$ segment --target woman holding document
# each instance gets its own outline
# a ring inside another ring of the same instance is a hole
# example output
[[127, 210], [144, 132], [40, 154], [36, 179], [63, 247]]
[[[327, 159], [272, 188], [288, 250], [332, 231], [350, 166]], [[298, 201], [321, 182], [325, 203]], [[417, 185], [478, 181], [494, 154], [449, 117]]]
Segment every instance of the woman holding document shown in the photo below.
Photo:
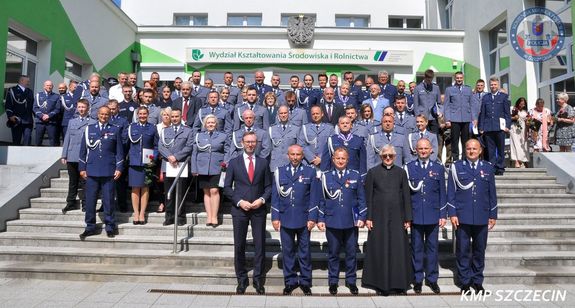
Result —
[[133, 225], [144, 225], [146, 222], [145, 217], [145, 213], [149, 198], [149, 186], [153, 183], [154, 169], [154, 162], [157, 155], [158, 139], [158, 132], [155, 125], [148, 123], [148, 109], [140, 106], [137, 110], [137, 122], [131, 124], [128, 128], [129, 150], [128, 154], [129, 162], [129, 185], [132, 189], [131, 197], [133, 209]]

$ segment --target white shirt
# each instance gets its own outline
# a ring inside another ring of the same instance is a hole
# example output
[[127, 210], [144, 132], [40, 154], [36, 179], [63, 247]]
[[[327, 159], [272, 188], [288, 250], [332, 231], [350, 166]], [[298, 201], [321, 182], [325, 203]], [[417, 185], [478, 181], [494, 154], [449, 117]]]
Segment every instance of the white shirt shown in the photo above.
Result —
[[23, 86], [19, 84], [18, 85], [22, 91], [22, 92], [26, 92], [25, 91], [26, 88]]
[[[109, 99], [115, 99], [119, 101], [117, 102], [121, 102], [124, 100], [123, 89], [121, 84], [119, 84], [112, 86], [109, 90]], [[132, 92], [134, 97], [136, 95], [136, 91], [135, 87], [132, 87]]]

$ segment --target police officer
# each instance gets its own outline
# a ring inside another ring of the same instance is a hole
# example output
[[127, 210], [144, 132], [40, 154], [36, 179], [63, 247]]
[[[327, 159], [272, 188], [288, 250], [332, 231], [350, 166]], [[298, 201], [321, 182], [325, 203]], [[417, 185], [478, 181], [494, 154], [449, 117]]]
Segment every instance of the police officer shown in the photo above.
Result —
[[415, 87], [417, 86], [416, 82], [412, 81], [409, 84], [409, 93], [407, 96], [407, 106], [406, 110], [412, 115], [414, 115], [414, 105], [413, 107], [414, 99]]
[[341, 105], [345, 107], [344, 108], [350, 105], [359, 110], [359, 102], [357, 101], [357, 97], [356, 92], [352, 92], [351, 87], [351, 86], [348, 82], [344, 82], [340, 87], [340, 91], [339, 92], [335, 97], [336, 104], [337, 103]]
[[479, 141], [475, 139], [469, 139], [466, 144], [465, 160], [459, 160], [452, 164], [448, 177], [447, 194], [448, 213], [452, 224], [456, 230], [456, 253], [459, 284], [462, 292], [469, 292], [471, 287], [478, 293], [483, 293], [484, 289], [482, 285], [484, 279], [483, 272], [485, 264], [485, 252], [489, 231], [495, 226], [497, 217], [497, 197], [495, 185], [494, 168], [490, 163], [479, 159], [482, 150]]
[[381, 121], [383, 114], [383, 110], [390, 105], [391, 100], [386, 98], [385, 96], [381, 94], [381, 86], [374, 84], [369, 87], [370, 94], [369, 98], [364, 100], [362, 104], [369, 104], [372, 108], [373, 113], [375, 121]]
[[[73, 97], [72, 93], [68, 91], [68, 88], [65, 83], [61, 83], [58, 85], [59, 97], [61, 106], [60, 125], [59, 135], [61, 134], [63, 140], [67, 131], [69, 121], [76, 115], [77, 110], [76, 106], [76, 102], [73, 101]], [[61, 138], [58, 135], [58, 139]]]
[[269, 122], [268, 111], [262, 104], [258, 104], [258, 92], [256, 88], [250, 86], [247, 90], [247, 99], [246, 103], [239, 104], [235, 107], [234, 116], [233, 114], [234, 121], [233, 130], [238, 130], [244, 122], [244, 120], [242, 117], [244, 111], [249, 109], [254, 112], [255, 119], [254, 126], [258, 128], [267, 130], [269, 127]]
[[286, 97], [284, 99], [289, 109], [289, 123], [296, 126], [301, 127], [308, 123], [308, 116], [307, 111], [303, 109], [298, 107], [296, 94], [292, 91], [287, 91], [284, 96]]
[[504, 161], [505, 133], [508, 133], [511, 125], [510, 108], [510, 102], [507, 94], [499, 91], [499, 79], [493, 76], [490, 80], [490, 93], [483, 96], [481, 103], [481, 110], [479, 115], [478, 128], [480, 133], [483, 134], [484, 142], [486, 143], [487, 157], [489, 161], [495, 168], [495, 175], [503, 175], [505, 168]]
[[394, 122], [396, 127], [402, 127], [406, 134], [417, 131], [416, 124], [416, 120], [414, 116], [407, 111], [406, 96], [400, 95], [396, 95], [394, 104], [395, 110], [395, 120]]
[[[76, 101], [81, 98], [89, 99], [88, 98], [90, 95], [95, 96], [91, 93], [90, 84], [93, 82], [97, 83], [99, 89], [97, 94], [107, 100], [108, 96], [108, 93], [105, 88], [100, 88], [101, 82], [101, 76], [97, 73], [92, 73], [88, 79], [81, 82], [77, 85], [73, 92], [73, 100]], [[97, 110], [93, 113], [97, 114]]]
[[[283, 262], [283, 268], [285, 287], [283, 291], [283, 295], [289, 295], [299, 286], [305, 295], [311, 295], [312, 273], [310, 242], [310, 232], [317, 220], [321, 186], [314, 168], [302, 164], [303, 156], [303, 148], [299, 145], [290, 145], [287, 151], [289, 163], [278, 167], [274, 172], [274, 179], [272, 187], [272, 195], [271, 218], [274, 229], [280, 233]], [[298, 267], [295, 262], [299, 263], [300, 274], [298, 278], [296, 270]]]
[[333, 159], [333, 168], [323, 173], [322, 178], [322, 191], [318, 221], [318, 227], [321, 231], [325, 231], [328, 244], [328, 274], [329, 292], [333, 295], [337, 294], [339, 276], [340, 252], [342, 244], [345, 252], [346, 275], [345, 284], [353, 295], [358, 295], [358, 290], [356, 283], [356, 255], [358, 240], [358, 227], [364, 227], [367, 211], [364, 187], [360, 173], [348, 167], [349, 156], [346, 148], [339, 147], [334, 150]]
[[428, 125], [428, 129], [432, 132], [436, 134], [439, 132], [439, 125], [437, 119], [441, 113], [439, 109], [441, 104], [440, 90], [438, 86], [433, 82], [434, 74], [433, 70], [427, 69], [424, 74], [424, 80], [419, 84], [418, 84], [414, 90], [414, 112], [416, 115], [421, 114], [425, 115], [429, 121]]
[[43, 91], [36, 94], [33, 109], [35, 115], [36, 133], [36, 146], [41, 146], [45, 132], [47, 131], [49, 139], [50, 146], [57, 146], [59, 143], [57, 132], [59, 128], [58, 125], [58, 121], [61, 111], [60, 97], [56, 93], [52, 92], [53, 86], [52, 81], [48, 80], [43, 83]]
[[327, 139], [327, 145], [324, 149], [322, 154], [320, 168], [323, 171], [328, 171], [333, 169], [332, 158], [335, 149], [339, 147], [345, 147], [347, 150], [348, 158], [345, 164], [349, 163], [349, 168], [358, 171], [362, 177], [366, 175], [367, 169], [366, 148], [364, 142], [364, 138], [351, 133], [351, 119], [344, 115], [339, 118], [338, 127], [339, 132], [338, 132]]
[[238, 99], [238, 98], [242, 98], [240, 93], [241, 91], [239, 87], [235, 86], [232, 84], [233, 80], [233, 74], [230, 72], [225, 72], [223, 76], [224, 85], [221, 87], [220, 91], [221, 93], [221, 89], [225, 88], [229, 89], [229, 96], [227, 100], [228, 103], [232, 104], [232, 106], [236, 104]]
[[197, 70], [196, 70], [192, 72], [192, 76], [188, 79], [191, 81], [191, 96], [197, 98], [201, 100], [202, 104], [206, 102], [207, 98], [207, 96], [211, 91], [211, 90], [205, 87], [200, 84], [201, 80], [201, 72]]
[[204, 123], [204, 119], [207, 115], [212, 114], [215, 116], [218, 121], [218, 131], [227, 134], [231, 133], [233, 125], [231, 115], [229, 110], [219, 104], [219, 100], [220, 94], [214, 91], [209, 93], [207, 103], [199, 109], [192, 128], [193, 128], [194, 133], [205, 130]]
[[224, 160], [226, 163], [237, 156], [242, 154], [244, 150], [241, 141], [244, 133], [252, 131], [255, 132], [257, 139], [257, 144], [254, 151], [257, 156], [267, 159], [271, 152], [271, 142], [268, 130], [261, 129], [254, 126], [255, 118], [255, 113], [251, 110], [248, 109], [243, 111], [243, 115], [242, 116], [244, 123], [239, 129], [234, 131], [228, 139], [228, 152], [227, 152]]
[[409, 186], [411, 190], [412, 214], [411, 236], [412, 260], [415, 278], [413, 288], [415, 293], [421, 293], [424, 276], [426, 285], [430, 287], [435, 294], [441, 293], [437, 283], [438, 277], [438, 230], [445, 226], [447, 214], [446, 204], [445, 167], [429, 158], [433, 147], [428, 139], [420, 139], [417, 143], [417, 159], [404, 166], [408, 179]]
[[110, 109], [106, 106], [101, 106], [98, 112], [98, 123], [90, 124], [86, 127], [80, 148], [79, 163], [80, 176], [86, 180], [86, 212], [85, 217], [86, 227], [84, 232], [80, 235], [80, 239], [84, 240], [87, 236], [96, 235], [96, 204], [98, 193], [100, 190], [102, 194], [102, 206], [104, 209], [104, 220], [106, 233], [109, 238], [114, 238], [116, 231], [116, 224], [114, 214], [114, 181], [120, 177], [124, 162], [124, 153], [119, 128], [108, 123], [110, 116]]
[[[357, 113], [357, 109], [352, 105], [347, 105], [345, 108], [345, 114], [351, 121], [351, 133], [361, 137], [365, 140], [369, 137], [369, 132], [370, 134], [368, 127], [365, 125], [361, 125], [359, 120], [356, 118], [358, 117]], [[335, 129], [338, 130], [338, 128]]]
[[[170, 116], [172, 122], [172, 126], [162, 130], [159, 137], [158, 150], [163, 160], [162, 164], [169, 165], [174, 168], [178, 167], [181, 168], [181, 163], [185, 161], [192, 151], [193, 145], [193, 133], [190, 127], [182, 124], [182, 111], [178, 108], [173, 108]], [[180, 211], [176, 214], [176, 205], [174, 201], [176, 199], [173, 195], [166, 204], [164, 226], [170, 225], [174, 223], [175, 214], [178, 218], [177, 225], [183, 225], [186, 223], [185, 211]], [[165, 177], [164, 182], [164, 188], [167, 193], [175, 179], [171, 177]], [[187, 174], [180, 178], [182, 187], [186, 187], [188, 182]], [[182, 189], [178, 200], [182, 201], [184, 190]]]
[[99, 80], [100, 79], [96, 80], [95, 79], [89, 82], [89, 91], [86, 96], [81, 97], [87, 99], [90, 104], [90, 117], [95, 120], [99, 119], [98, 118], [98, 112], [99, 108], [106, 105], [108, 101], [107, 96], [103, 96], [100, 92], [100, 84]]
[[63, 214], [76, 208], [76, 197], [80, 188], [82, 189], [82, 193], [79, 195], [81, 202], [81, 207], [84, 212], [85, 208], [85, 191], [84, 189], [85, 183], [84, 179], [80, 177], [79, 162], [80, 148], [82, 141], [83, 135], [90, 120], [88, 114], [88, 101], [84, 99], [80, 99], [76, 104], [76, 106], [78, 117], [71, 119], [68, 125], [68, 131], [64, 138], [61, 160], [62, 164], [66, 165], [69, 178], [68, 193], [66, 200], [66, 205], [62, 210]]
[[12, 138], [13, 145], [22, 145], [27, 146], [31, 145], [31, 138], [33, 126], [33, 118], [34, 94], [31, 89], [28, 88], [29, 82], [29, 77], [22, 75], [19, 79], [18, 84], [7, 91], [5, 101], [5, 109], [8, 120], [7, 125], [11, 128]]
[[[111, 113], [109, 123], [118, 127], [120, 130], [121, 141], [124, 148], [124, 153], [128, 154], [129, 149], [130, 147], [128, 135], [128, 128], [130, 124], [127, 120], [119, 115], [119, 103], [114, 99], [110, 99], [106, 105], [110, 110]], [[115, 182], [115, 202], [117, 210], [123, 213], [128, 211], [126, 190], [128, 186], [128, 168], [129, 164], [125, 162], [122, 174]], [[104, 210], [101, 207], [99, 211]], [[137, 116], [137, 112], [133, 113], [138, 117]]]
[[471, 88], [463, 83], [464, 77], [463, 72], [459, 71], [454, 74], [455, 82], [453, 86], [449, 87], [445, 90], [444, 109], [445, 126], [451, 129], [451, 144], [452, 160], [459, 160], [459, 140], [461, 140], [462, 149], [469, 138], [470, 123], [477, 127], [477, 122], [478, 114], [476, 114], [477, 106], [480, 102], [477, 96], [473, 95]]
[[311, 107], [310, 112], [311, 118], [311, 122], [302, 126], [301, 132], [298, 137], [298, 144], [302, 146], [304, 150], [304, 156], [307, 163], [319, 170], [321, 162], [321, 158], [324, 148], [327, 144], [327, 139], [334, 134], [334, 130], [333, 126], [322, 122], [323, 114], [321, 106], [316, 105]]
[[255, 83], [249, 86], [256, 89], [259, 102], [263, 102], [264, 97], [266, 93], [274, 91], [273, 90], [271, 86], [264, 83], [265, 76], [263, 72], [261, 71], [256, 71], [254, 75]]
[[[161, 122], [160, 115], [161, 109], [155, 105], [153, 100], [154, 96], [154, 93], [152, 89], [144, 88], [142, 92], [142, 98], [140, 103], [140, 107], [146, 107], [149, 111], [148, 122], [155, 125]], [[134, 119], [130, 122], [137, 123], [137, 115], [138, 114], [134, 113]]]
[[140, 105], [133, 100], [133, 93], [134, 95], [133, 87], [129, 85], [124, 85], [122, 88], [123, 100], [119, 104], [119, 116], [125, 118], [128, 122], [132, 122], [134, 118], [133, 113]]
[[288, 122], [289, 112], [289, 106], [283, 105], [278, 108], [278, 122], [276, 125], [269, 127], [268, 131], [271, 143], [270, 164], [270, 171], [273, 172], [277, 168], [288, 163], [288, 158], [285, 154], [290, 146], [297, 143], [297, 139], [301, 129], [297, 126], [293, 125]]
[[432, 150], [430, 155], [430, 159], [434, 162], [438, 162], [438, 140], [437, 135], [428, 131], [427, 128], [428, 122], [424, 115], [418, 115], [416, 118], [417, 132], [408, 133], [407, 137], [411, 154], [411, 158], [408, 160], [416, 160], [418, 156], [417, 146], [416, 148], [417, 142], [421, 139], [428, 139], [432, 147]]
[[382, 148], [386, 145], [390, 144], [394, 146], [396, 152], [395, 161], [395, 165], [400, 167], [411, 160], [411, 156], [408, 141], [406, 136], [398, 132], [394, 131], [394, 119], [393, 115], [384, 115], [381, 124], [381, 129], [375, 130], [374, 128], [374, 133], [370, 134], [369, 139], [366, 143], [367, 153], [367, 166], [368, 170], [382, 163], [380, 155]]
[[304, 108], [307, 112], [313, 104], [314, 105], [318, 103], [322, 95], [321, 91], [319, 89], [313, 88], [314, 78], [311, 74], [306, 74], [303, 79], [304, 81], [304, 87], [300, 91], [300, 107]]
[[378, 79], [379, 85], [381, 89], [381, 95], [385, 97], [389, 102], [393, 101], [398, 92], [396, 87], [390, 82], [389, 73], [386, 71], [382, 71], [378, 73]]
[[[273, 89], [269, 92], [275, 93], [274, 94], [276, 98], [276, 102], [279, 104], [284, 104], [285, 102], [285, 93], [280, 87], [281, 80], [279, 75], [275, 74], [271, 77], [271, 89]], [[264, 96], [265, 98], [265, 93]]]

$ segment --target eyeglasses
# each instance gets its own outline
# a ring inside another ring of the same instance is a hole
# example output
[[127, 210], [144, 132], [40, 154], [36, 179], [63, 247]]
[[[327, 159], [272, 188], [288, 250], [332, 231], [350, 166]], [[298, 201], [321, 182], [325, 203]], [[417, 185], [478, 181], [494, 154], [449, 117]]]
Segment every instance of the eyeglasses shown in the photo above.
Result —
[[381, 154], [381, 157], [384, 159], [391, 159], [395, 158], [396, 154]]

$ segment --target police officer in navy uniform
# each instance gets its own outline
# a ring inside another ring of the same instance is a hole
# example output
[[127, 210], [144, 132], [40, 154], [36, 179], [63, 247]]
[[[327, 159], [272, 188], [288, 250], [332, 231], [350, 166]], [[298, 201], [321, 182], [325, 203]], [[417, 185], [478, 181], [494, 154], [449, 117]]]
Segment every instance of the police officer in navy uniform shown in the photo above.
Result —
[[433, 70], [427, 69], [424, 74], [424, 80], [416, 86], [414, 96], [414, 114], [424, 114], [429, 121], [428, 128], [432, 133], [438, 134], [439, 130], [439, 124], [437, 120], [440, 116], [439, 106], [441, 105], [441, 95], [439, 87], [433, 82], [434, 74]]
[[[120, 130], [121, 141], [124, 148], [124, 152], [128, 155], [129, 147], [130, 147], [128, 135], [128, 128], [130, 124], [127, 120], [119, 115], [119, 105], [116, 99], [110, 99], [106, 105], [110, 110], [111, 113], [109, 123], [118, 127]], [[128, 211], [126, 190], [128, 186], [128, 168], [129, 164], [125, 162], [121, 177], [115, 181], [115, 199], [116, 209], [123, 213]], [[99, 211], [104, 210], [101, 207]], [[137, 112], [133, 113], [137, 116]]]
[[72, 93], [68, 92], [68, 89], [65, 83], [60, 83], [58, 86], [59, 96], [61, 108], [59, 131], [58, 136], [58, 140], [61, 136], [63, 140], [67, 131], [69, 121], [76, 116], [77, 111], [76, 108], [76, 102], [73, 101], [73, 97]]
[[314, 77], [310, 74], [306, 74], [303, 79], [304, 83], [304, 87], [300, 91], [300, 107], [304, 108], [307, 111], [314, 105], [318, 103], [322, 95], [321, 91], [319, 89], [313, 88]]
[[87, 95], [82, 97], [88, 100], [90, 104], [90, 117], [95, 120], [99, 119], [98, 118], [98, 112], [99, 108], [106, 105], [108, 101], [107, 96], [103, 96], [100, 92], [100, 82], [95, 80], [89, 82], [89, 91]]
[[349, 156], [346, 148], [339, 147], [334, 150], [333, 159], [333, 168], [323, 173], [321, 178], [322, 186], [322, 191], [318, 221], [318, 228], [322, 231], [326, 231], [329, 252], [328, 263], [328, 274], [329, 292], [333, 295], [337, 294], [339, 275], [339, 258], [341, 247], [345, 252], [345, 263], [346, 267], [345, 284], [353, 295], [358, 295], [358, 290], [356, 283], [356, 254], [358, 242], [358, 227], [363, 227], [366, 219], [367, 211], [364, 188], [362, 177], [358, 171], [348, 168], [348, 160]]
[[344, 115], [339, 118], [338, 127], [339, 132], [328, 138], [327, 142], [327, 146], [325, 146], [322, 154], [320, 168], [323, 171], [328, 171], [333, 169], [332, 158], [335, 149], [339, 147], [344, 147], [347, 149], [348, 159], [349, 169], [358, 171], [362, 177], [366, 175], [367, 171], [367, 164], [366, 149], [364, 141], [364, 138], [351, 133], [351, 119]]
[[212, 114], [215, 116], [218, 121], [218, 125], [217, 126], [219, 131], [225, 134], [228, 134], [232, 132], [233, 124], [230, 111], [224, 107], [219, 104], [219, 100], [220, 94], [214, 91], [209, 93], [207, 103], [202, 106], [198, 111], [197, 115], [194, 121], [192, 128], [195, 134], [200, 131], [205, 131], [204, 123], [204, 119], [207, 115]]
[[11, 128], [12, 138], [13, 145], [22, 145], [27, 146], [31, 145], [31, 138], [33, 126], [33, 118], [34, 94], [31, 89], [28, 88], [29, 82], [29, 77], [22, 75], [19, 79], [18, 84], [7, 91], [5, 101], [5, 109], [8, 120], [7, 125]]
[[49, 139], [50, 146], [58, 146], [59, 142], [57, 132], [59, 128], [58, 125], [58, 121], [61, 111], [60, 97], [56, 93], [52, 92], [53, 86], [52, 81], [48, 80], [44, 82], [43, 91], [36, 94], [33, 109], [35, 115], [36, 135], [36, 145], [41, 146], [45, 132], [47, 131]]
[[281, 105], [278, 110], [278, 123], [268, 129], [271, 147], [270, 160], [270, 170], [272, 173], [275, 169], [288, 163], [288, 158], [286, 155], [289, 146], [297, 143], [298, 136], [300, 133], [300, 127], [293, 125], [288, 122], [289, 114], [289, 108], [285, 105]]
[[360, 102], [358, 102], [356, 92], [352, 92], [352, 87], [348, 82], [344, 82], [340, 87], [340, 91], [339, 92], [335, 97], [335, 101], [336, 103], [341, 105], [345, 108], [350, 105], [359, 110], [359, 106]]
[[133, 87], [129, 85], [123, 85], [122, 88], [123, 100], [119, 104], [119, 116], [125, 118], [128, 122], [132, 122], [134, 117], [133, 115], [135, 111], [140, 105], [133, 100]]
[[85, 209], [85, 192], [84, 188], [85, 184], [85, 180], [80, 177], [79, 162], [80, 148], [85, 130], [90, 121], [88, 114], [88, 101], [84, 99], [80, 99], [75, 105], [77, 110], [78, 116], [70, 120], [67, 133], [64, 138], [62, 152], [61, 163], [66, 165], [69, 178], [68, 193], [66, 200], [66, 205], [62, 210], [63, 214], [76, 208], [76, 197], [80, 188], [82, 192], [79, 196], [81, 200], [81, 205], [83, 212]]
[[381, 128], [378, 129], [374, 127], [368, 141], [366, 142], [367, 162], [367, 168], [368, 170], [382, 163], [380, 153], [384, 146], [390, 144], [394, 146], [396, 153], [394, 162], [396, 166], [401, 167], [411, 160], [411, 156], [408, 141], [406, 136], [398, 132], [394, 131], [394, 119], [393, 115], [384, 115], [381, 124]]
[[382, 71], [378, 73], [378, 79], [379, 85], [381, 89], [381, 95], [385, 97], [390, 102], [392, 102], [397, 94], [397, 88], [390, 82], [389, 73], [386, 71]]
[[257, 91], [259, 102], [263, 102], [265, 94], [273, 91], [272, 87], [269, 85], [264, 83], [265, 76], [263, 72], [261, 71], [256, 71], [254, 75], [255, 82], [249, 86], [255, 88]]
[[98, 193], [100, 190], [102, 194], [102, 206], [104, 209], [104, 220], [106, 233], [109, 238], [114, 238], [116, 230], [116, 224], [114, 214], [114, 181], [120, 177], [124, 162], [124, 152], [120, 134], [120, 129], [116, 126], [109, 124], [110, 110], [107, 106], [102, 106], [98, 112], [98, 122], [93, 124], [89, 124], [85, 130], [80, 149], [79, 162], [80, 175], [86, 180], [86, 212], [85, 217], [86, 227], [84, 232], [79, 236], [82, 241], [88, 236], [97, 234], [96, 227], [96, 204]]
[[324, 148], [327, 144], [327, 139], [335, 133], [333, 126], [322, 122], [323, 115], [322, 108], [317, 105], [311, 107], [310, 112], [311, 118], [311, 122], [302, 126], [301, 132], [298, 137], [298, 144], [304, 148], [304, 156], [307, 164], [312, 166], [319, 170], [321, 162], [321, 158]]
[[447, 128], [451, 128], [451, 144], [452, 160], [459, 160], [459, 139], [463, 148], [469, 138], [470, 124], [477, 125], [478, 114], [476, 114], [477, 106], [480, 102], [477, 96], [473, 95], [472, 90], [469, 86], [463, 84], [464, 78], [463, 72], [459, 71], [454, 74], [455, 82], [453, 86], [449, 87], [445, 90], [444, 109], [445, 124]]
[[415, 276], [413, 289], [415, 293], [421, 293], [424, 276], [426, 285], [430, 287], [435, 294], [441, 293], [437, 283], [438, 277], [438, 231], [445, 226], [447, 214], [446, 201], [445, 170], [443, 166], [430, 158], [432, 147], [429, 139], [420, 139], [416, 144], [418, 158], [404, 166], [408, 179], [409, 186], [411, 190], [412, 214], [411, 236], [412, 262]]
[[471, 287], [478, 293], [483, 293], [484, 289], [482, 285], [484, 279], [483, 272], [485, 264], [485, 253], [489, 231], [495, 226], [497, 217], [497, 197], [495, 183], [495, 169], [490, 163], [479, 159], [482, 150], [479, 141], [475, 139], [469, 139], [466, 144], [466, 160], [460, 160], [452, 164], [449, 174], [447, 185], [447, 199], [448, 211], [451, 222], [456, 230], [456, 253], [459, 284], [462, 292], [469, 292]]
[[505, 168], [505, 156], [504, 152], [505, 146], [505, 134], [509, 132], [511, 123], [510, 108], [510, 102], [507, 94], [500, 92], [499, 83], [499, 79], [493, 76], [490, 80], [490, 93], [483, 96], [481, 103], [481, 110], [479, 114], [478, 128], [486, 145], [487, 157], [488, 161], [494, 166], [496, 175], [503, 175]]
[[[303, 156], [303, 148], [296, 144], [290, 146], [286, 152], [290, 162], [275, 169], [272, 189], [271, 218], [274, 229], [280, 231], [283, 262], [283, 270], [285, 287], [283, 291], [283, 295], [289, 295], [299, 286], [306, 295], [311, 295], [312, 275], [312, 270], [310, 244], [310, 232], [313, 228], [317, 220], [321, 190], [321, 185], [314, 168], [302, 164]], [[300, 276], [298, 276], [296, 262], [299, 263]]]

